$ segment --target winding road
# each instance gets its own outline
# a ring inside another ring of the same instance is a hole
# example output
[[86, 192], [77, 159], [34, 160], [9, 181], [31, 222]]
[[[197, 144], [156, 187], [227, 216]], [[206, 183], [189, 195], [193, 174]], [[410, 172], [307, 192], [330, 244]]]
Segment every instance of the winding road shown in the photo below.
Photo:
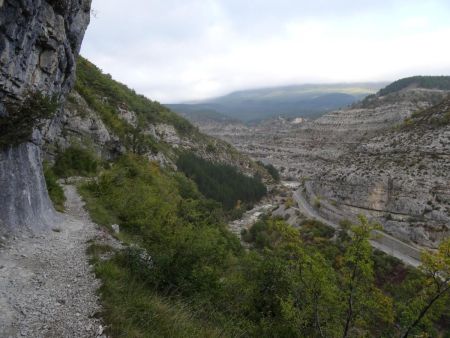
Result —
[[[421, 266], [420, 256], [422, 255], [420, 250], [385, 233], [384, 232], [376, 230], [372, 232], [374, 236], [370, 242], [373, 247], [387, 254], [400, 260], [404, 263], [411, 266], [416, 267]], [[302, 194], [301, 189], [294, 191], [293, 196], [298, 205], [299, 211], [309, 218], [315, 219], [335, 229], [340, 229], [339, 225], [328, 220], [319, 215], [315, 209], [310, 205]]]

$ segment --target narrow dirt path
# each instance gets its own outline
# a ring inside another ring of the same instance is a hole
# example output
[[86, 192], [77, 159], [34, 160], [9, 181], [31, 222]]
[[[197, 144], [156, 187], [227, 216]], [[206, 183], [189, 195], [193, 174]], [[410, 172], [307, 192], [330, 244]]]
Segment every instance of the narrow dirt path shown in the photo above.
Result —
[[95, 317], [100, 308], [96, 292], [100, 283], [95, 277], [89, 264], [86, 250], [89, 239], [108, 236], [91, 221], [83, 207], [83, 203], [74, 186], [63, 186], [67, 197], [66, 214], [61, 216], [61, 223], [49, 233], [41, 236], [18, 235], [7, 240], [3, 239], [0, 248], [0, 337], [59, 337], [102, 337], [101, 321]]

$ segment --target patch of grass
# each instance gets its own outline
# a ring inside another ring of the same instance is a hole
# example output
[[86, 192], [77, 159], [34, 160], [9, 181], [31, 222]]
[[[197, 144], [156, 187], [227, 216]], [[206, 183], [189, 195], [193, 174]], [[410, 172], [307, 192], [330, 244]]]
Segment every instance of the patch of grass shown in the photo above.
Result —
[[113, 214], [110, 210], [109, 211], [99, 199], [92, 195], [88, 185], [82, 185], [78, 187], [78, 191], [82, 197], [85, 202], [85, 207], [88, 211], [92, 220], [97, 224], [102, 225], [107, 227], [118, 222], [117, 218]]
[[[114, 337], [218, 337], [227, 336], [223, 332], [196, 318], [190, 307], [176, 300], [158, 295], [141, 279], [129, 270], [124, 259], [120, 254], [108, 261], [97, 261], [95, 268], [96, 275], [101, 279], [103, 283], [100, 289], [100, 295], [104, 309], [102, 315], [108, 324], [108, 334]], [[97, 254], [106, 248], [91, 246], [91, 253]]]
[[63, 188], [58, 184], [57, 179], [58, 179], [54, 172], [47, 163], [44, 163], [44, 175], [49, 195], [50, 198], [56, 210], [63, 213], [65, 209], [64, 206], [66, 199]]
[[321, 208], [321, 202], [320, 198], [316, 197], [314, 201], [314, 207], [319, 208]]
[[103, 254], [112, 252], [114, 249], [110, 246], [106, 244], [93, 243], [87, 248], [86, 252], [88, 255], [93, 257], [94, 258], [95, 258]]

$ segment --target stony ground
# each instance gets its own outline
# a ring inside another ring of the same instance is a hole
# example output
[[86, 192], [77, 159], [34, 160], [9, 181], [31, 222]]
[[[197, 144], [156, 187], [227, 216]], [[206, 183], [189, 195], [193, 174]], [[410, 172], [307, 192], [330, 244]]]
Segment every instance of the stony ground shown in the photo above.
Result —
[[100, 282], [96, 280], [86, 254], [86, 250], [91, 240], [102, 241], [111, 241], [108, 235], [92, 222], [83, 207], [83, 203], [74, 186], [64, 186], [67, 199], [66, 208], [66, 215], [61, 216], [61, 223], [49, 233], [41, 236], [18, 235], [12, 238], [1, 238], [0, 243], [0, 337], [100, 337], [104, 336], [102, 322], [97, 317], [100, 307], [96, 292]]

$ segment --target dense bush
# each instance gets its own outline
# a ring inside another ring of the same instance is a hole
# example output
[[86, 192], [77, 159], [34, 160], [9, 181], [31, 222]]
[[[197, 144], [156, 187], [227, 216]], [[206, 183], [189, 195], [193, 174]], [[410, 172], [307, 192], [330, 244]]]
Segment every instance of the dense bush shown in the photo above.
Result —
[[82, 176], [90, 176], [96, 173], [99, 165], [98, 159], [89, 151], [79, 147], [73, 146], [68, 148], [57, 156], [55, 162], [53, 169], [54, 173], [59, 177]]
[[30, 92], [22, 102], [5, 104], [7, 115], [3, 116], [0, 115], [0, 147], [4, 147], [10, 145], [16, 145], [28, 141], [31, 137], [33, 130], [38, 128], [55, 113], [58, 106], [57, 100], [46, 96], [39, 92]]
[[229, 165], [219, 164], [207, 161], [191, 153], [185, 153], [179, 156], [177, 163], [178, 168], [185, 173], [185, 175], [195, 181], [199, 189], [206, 197], [211, 198], [222, 203], [225, 209], [233, 209], [238, 205], [238, 201], [245, 203], [254, 203], [260, 200], [267, 192], [266, 188], [259, 178], [249, 177], [237, 171], [237, 169]]
[[[170, 175], [161, 170], [158, 166], [132, 155], [128, 155], [120, 160], [112, 169], [102, 174], [98, 181], [91, 183], [84, 187], [83, 191], [95, 199], [95, 203], [101, 206], [90, 206], [94, 211], [93, 216], [96, 221], [102, 223], [118, 222], [130, 236], [138, 236], [138, 240], [152, 255], [156, 267], [151, 275], [152, 285], [163, 290], [180, 289], [186, 294], [211, 288], [210, 284], [217, 284], [220, 276], [218, 268], [225, 262], [232, 253], [239, 250], [238, 240], [227, 232], [223, 223], [223, 217], [219, 203], [202, 198], [195, 187], [184, 178], [180, 178], [178, 174]], [[108, 210], [108, 214], [99, 212], [100, 208]]]

